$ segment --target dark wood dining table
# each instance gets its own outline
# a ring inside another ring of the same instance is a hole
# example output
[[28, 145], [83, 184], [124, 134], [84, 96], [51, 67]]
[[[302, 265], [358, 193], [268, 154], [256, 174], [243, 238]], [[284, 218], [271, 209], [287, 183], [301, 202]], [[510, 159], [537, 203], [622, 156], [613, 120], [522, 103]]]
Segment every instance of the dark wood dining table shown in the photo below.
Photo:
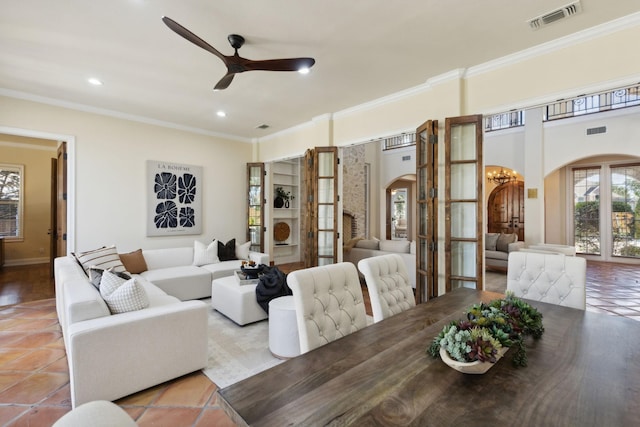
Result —
[[542, 313], [545, 332], [541, 339], [526, 338], [528, 366], [519, 368], [512, 365], [513, 350], [509, 350], [487, 373], [480, 375], [461, 374], [429, 355], [426, 350], [433, 339], [449, 321], [462, 318], [465, 309], [475, 303], [501, 298], [502, 294], [460, 288], [389, 318], [218, 391], [218, 402], [238, 425], [267, 426], [303, 426], [344, 425], [367, 426], [634, 426], [640, 425], [640, 323], [634, 320], [532, 301], [528, 301]]

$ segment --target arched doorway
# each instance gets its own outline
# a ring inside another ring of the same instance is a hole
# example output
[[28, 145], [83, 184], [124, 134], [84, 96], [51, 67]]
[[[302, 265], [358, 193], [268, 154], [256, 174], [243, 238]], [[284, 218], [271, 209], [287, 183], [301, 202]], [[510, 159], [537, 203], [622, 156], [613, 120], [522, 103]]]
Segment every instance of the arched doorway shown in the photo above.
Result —
[[415, 208], [414, 200], [415, 188], [415, 175], [406, 175], [390, 184], [386, 189], [386, 239], [391, 240], [412, 240], [413, 221], [413, 217], [412, 213]]
[[524, 204], [524, 181], [513, 181], [497, 186], [490, 194], [487, 207], [488, 211], [488, 233], [504, 233], [506, 234], [517, 233], [519, 241], [524, 241], [524, 229], [525, 225]]

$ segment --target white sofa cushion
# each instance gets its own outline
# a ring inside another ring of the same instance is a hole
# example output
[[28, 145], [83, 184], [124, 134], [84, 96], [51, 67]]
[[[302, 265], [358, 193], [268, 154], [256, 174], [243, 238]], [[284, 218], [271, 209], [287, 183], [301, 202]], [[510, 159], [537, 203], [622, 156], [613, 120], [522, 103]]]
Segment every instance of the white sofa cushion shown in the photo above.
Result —
[[[176, 266], [164, 268], [151, 269], [140, 274], [141, 277], [150, 282], [168, 294], [176, 297], [181, 300], [199, 299], [210, 296], [212, 276], [210, 272], [202, 267], [193, 266], [190, 261], [188, 265]], [[219, 263], [210, 265], [218, 265]]]
[[386, 252], [407, 253], [411, 252], [410, 251], [410, 242], [405, 240], [381, 240], [379, 243], [379, 250]]
[[162, 269], [170, 267], [183, 266], [188, 266], [192, 265], [194, 258], [194, 251], [193, 246], [189, 247], [170, 248], [160, 249], [153, 249], [143, 250], [143, 255], [147, 265], [148, 270]]
[[365, 249], [378, 250], [379, 248], [380, 241], [377, 239], [363, 239], [356, 242], [355, 247]]
[[211, 275], [211, 280], [216, 280], [216, 279], [232, 275], [235, 270], [240, 270], [241, 264], [241, 260], [231, 260], [227, 261], [222, 261], [218, 263], [212, 264], [204, 265], [200, 268], [207, 270]]
[[100, 284], [100, 292], [108, 306], [112, 314], [124, 313], [132, 311], [140, 310], [149, 306], [149, 301], [146, 293], [143, 287], [137, 283], [135, 278], [126, 280], [107, 270], [103, 272]]

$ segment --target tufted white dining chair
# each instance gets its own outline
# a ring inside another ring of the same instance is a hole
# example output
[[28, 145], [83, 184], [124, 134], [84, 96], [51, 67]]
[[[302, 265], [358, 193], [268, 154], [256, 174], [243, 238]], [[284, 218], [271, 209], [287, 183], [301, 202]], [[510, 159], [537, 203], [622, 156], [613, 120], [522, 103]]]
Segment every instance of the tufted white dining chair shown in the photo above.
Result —
[[507, 290], [513, 292], [515, 296], [523, 298], [586, 310], [586, 260], [580, 257], [566, 256], [562, 254], [547, 254], [532, 252], [517, 251], [509, 254], [507, 277]]
[[367, 326], [364, 301], [361, 287], [356, 267], [351, 263], [344, 262], [294, 271], [288, 274], [287, 279], [288, 284], [292, 291], [295, 305], [301, 353], [305, 353], [316, 348], [354, 332]]
[[374, 321], [377, 322], [406, 310], [416, 305], [413, 291], [403, 259], [396, 253], [361, 259], [358, 263], [358, 270], [364, 275], [370, 298]]

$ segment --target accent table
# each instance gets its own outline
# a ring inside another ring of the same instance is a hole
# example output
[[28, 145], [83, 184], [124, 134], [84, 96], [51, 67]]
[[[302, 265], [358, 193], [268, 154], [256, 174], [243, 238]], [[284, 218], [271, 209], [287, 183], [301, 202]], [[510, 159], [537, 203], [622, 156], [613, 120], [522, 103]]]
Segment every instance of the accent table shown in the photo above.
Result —
[[294, 299], [291, 295], [275, 298], [269, 302], [269, 349], [274, 356], [281, 359], [286, 359], [301, 355], [300, 346]]
[[509, 350], [502, 359], [484, 375], [467, 375], [456, 371], [425, 352], [433, 339], [450, 321], [459, 319], [463, 310], [475, 303], [501, 298], [501, 294], [461, 288], [448, 293], [280, 364], [259, 374], [218, 391], [217, 401], [239, 426], [328, 425], [377, 425], [458, 426], [468, 424], [487, 426], [636, 426], [640, 416], [640, 323], [634, 320], [532, 301], [528, 301], [543, 314], [545, 333], [540, 340], [526, 339], [528, 367], [518, 369], [512, 365], [513, 351]]

